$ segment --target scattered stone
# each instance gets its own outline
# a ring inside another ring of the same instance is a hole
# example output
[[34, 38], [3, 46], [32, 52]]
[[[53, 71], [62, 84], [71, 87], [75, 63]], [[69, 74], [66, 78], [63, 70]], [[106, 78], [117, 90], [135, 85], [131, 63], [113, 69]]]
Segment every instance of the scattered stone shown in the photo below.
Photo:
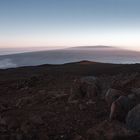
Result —
[[26, 121], [22, 123], [20, 127], [20, 129], [23, 133], [23, 134], [27, 135], [31, 133], [34, 129], [34, 125], [28, 121]]
[[32, 96], [28, 97], [23, 97], [18, 100], [16, 104], [16, 107], [21, 108], [26, 105], [31, 105], [33, 101], [34, 101]]
[[138, 134], [134, 132], [130, 130], [129, 130], [121, 123], [116, 121], [110, 122], [109, 122], [105, 120], [106, 121], [104, 121], [100, 124], [94, 127], [89, 129], [87, 132], [87, 140], [130, 140], [134, 139], [138, 137], [137, 135]]
[[47, 91], [46, 93], [46, 90], [42, 90], [44, 89], [38, 91], [38, 93], [42, 95], [46, 95]]
[[44, 123], [41, 116], [37, 115], [33, 115], [31, 116], [30, 116], [29, 120], [33, 123], [37, 125], [42, 125]]
[[69, 106], [65, 106], [65, 110], [66, 112], [69, 111], [70, 107], [69, 109]]
[[8, 129], [11, 130], [17, 130], [20, 126], [20, 125], [19, 121], [15, 119], [16, 120], [12, 120], [12, 121], [8, 123]]
[[6, 119], [2, 116], [0, 116], [0, 125], [7, 125]]
[[30, 89], [28, 88], [30, 87], [26, 86], [22, 88], [20, 88], [21, 93], [23, 91], [28, 91]]
[[10, 138], [11, 137], [7, 134], [1, 134], [0, 136], [0, 140], [9, 140]]
[[49, 140], [49, 138], [47, 134], [47, 132], [38, 132], [38, 140]]
[[86, 106], [84, 104], [80, 103], [79, 106], [80, 111], [81, 110], [85, 110], [86, 108]]
[[0, 104], [0, 112], [3, 112], [8, 110], [9, 108], [7, 104]]
[[0, 125], [0, 132], [2, 133], [6, 133], [7, 131], [7, 127], [3, 125]]
[[85, 103], [88, 105], [93, 104], [91, 105], [96, 104], [96, 102], [91, 100], [89, 100]]
[[69, 94], [57, 94], [54, 98], [57, 100], [62, 99], [60, 100], [64, 99], [67, 99], [68, 95]]
[[16, 140], [24, 140], [24, 138], [23, 134], [18, 133], [17, 135], [16, 133]]
[[82, 136], [81, 135], [77, 135], [72, 139], [75, 140], [84, 140]]

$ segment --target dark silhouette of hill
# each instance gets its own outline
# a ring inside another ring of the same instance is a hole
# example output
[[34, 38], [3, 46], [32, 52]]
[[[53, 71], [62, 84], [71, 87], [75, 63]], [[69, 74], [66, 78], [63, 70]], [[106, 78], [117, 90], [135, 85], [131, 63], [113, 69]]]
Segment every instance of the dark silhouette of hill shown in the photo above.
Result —
[[11, 68], [4, 70], [1, 69], [0, 72], [2, 73], [6, 73], [6, 74], [10, 73], [10, 74], [14, 73], [16, 74], [21, 71], [21, 74], [25, 72], [26, 72], [33, 75], [35, 71], [35, 73], [40, 73], [42, 71], [50, 73], [48, 74], [53, 74], [57, 73], [62, 74], [64, 73], [74, 75], [93, 75], [97, 76], [96, 75], [112, 74], [127, 73], [140, 72], [140, 64], [114, 64], [106, 63], [96, 62], [85, 60], [83, 60], [83, 61], [67, 63], [65, 64], [46, 64], [38, 66], [30, 66], [15, 68]]

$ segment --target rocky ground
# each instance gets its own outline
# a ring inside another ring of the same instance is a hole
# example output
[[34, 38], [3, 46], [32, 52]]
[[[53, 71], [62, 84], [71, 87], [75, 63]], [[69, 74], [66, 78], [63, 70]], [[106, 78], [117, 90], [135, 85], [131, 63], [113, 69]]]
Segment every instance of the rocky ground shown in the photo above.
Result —
[[133, 140], [140, 140], [140, 64], [126, 65], [98, 63], [86, 61], [81, 61], [81, 62], [59, 65], [45, 65], [33, 67], [26, 67], [4, 70], [0, 70], [0, 140]]

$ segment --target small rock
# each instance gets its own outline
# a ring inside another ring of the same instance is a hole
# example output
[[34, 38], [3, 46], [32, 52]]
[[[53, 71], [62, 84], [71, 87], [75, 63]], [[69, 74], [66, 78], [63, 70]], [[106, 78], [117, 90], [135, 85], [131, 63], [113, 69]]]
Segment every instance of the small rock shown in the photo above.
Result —
[[16, 104], [16, 107], [21, 108], [26, 105], [28, 105], [32, 104], [33, 100], [34, 101], [32, 96], [28, 97], [23, 97], [18, 100]]
[[72, 139], [75, 140], [84, 140], [82, 136], [81, 135], [77, 135]]
[[36, 115], [32, 115], [29, 119], [32, 123], [36, 124], [41, 125], [44, 123], [41, 116]]
[[9, 124], [8, 122], [8, 129], [11, 130], [15, 130], [19, 128], [20, 126], [19, 122], [15, 119], [16, 120], [12, 120]]
[[38, 140], [49, 140], [49, 138], [46, 132], [39, 132], [38, 135]]
[[0, 124], [6, 126], [8, 126], [6, 127], [10, 130], [14, 129], [12, 130], [15, 130], [20, 127], [20, 124], [18, 119], [14, 117], [8, 116], [3, 116], [1, 117], [0, 118]]
[[69, 111], [70, 107], [69, 109], [69, 106], [66, 106], [65, 109], [66, 112]]
[[79, 104], [79, 109], [81, 110], [85, 110], [86, 108], [86, 106], [82, 104]]
[[0, 112], [3, 112], [8, 110], [9, 109], [10, 109], [7, 104], [2, 104], [1, 102], [0, 107]]
[[96, 102], [91, 100], [88, 100], [86, 103], [87, 105], [92, 104], [96, 104]]
[[30, 122], [26, 121], [22, 123], [20, 129], [24, 134], [28, 134], [32, 131], [33, 127], [33, 126]]
[[4, 117], [2, 116], [0, 116], [0, 124], [3, 125], [7, 125], [7, 123]]
[[16, 140], [23, 140], [23, 135], [19, 133], [17, 134], [16, 135]]
[[39, 90], [38, 93], [42, 95], [45, 95], [47, 93], [46, 90]]

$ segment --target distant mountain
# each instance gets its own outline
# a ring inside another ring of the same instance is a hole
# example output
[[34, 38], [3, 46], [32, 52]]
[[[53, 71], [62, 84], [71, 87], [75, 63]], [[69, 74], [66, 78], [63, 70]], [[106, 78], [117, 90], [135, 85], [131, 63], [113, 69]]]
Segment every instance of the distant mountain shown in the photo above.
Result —
[[68, 48], [69, 49], [118, 49], [116, 47], [108, 46], [101, 45], [98, 45], [94, 46], [80, 46]]
[[6, 55], [0, 56], [0, 68], [20, 67], [21, 66], [31, 66], [45, 64], [62, 64], [72, 62], [85, 60], [98, 62], [111, 63], [140, 63], [140, 52], [131, 51], [117, 48], [112, 47], [108, 46], [82, 46], [78, 47], [73, 47], [65, 49], [55, 50], [44, 51], [30, 52], [15, 54], [10, 55]]

